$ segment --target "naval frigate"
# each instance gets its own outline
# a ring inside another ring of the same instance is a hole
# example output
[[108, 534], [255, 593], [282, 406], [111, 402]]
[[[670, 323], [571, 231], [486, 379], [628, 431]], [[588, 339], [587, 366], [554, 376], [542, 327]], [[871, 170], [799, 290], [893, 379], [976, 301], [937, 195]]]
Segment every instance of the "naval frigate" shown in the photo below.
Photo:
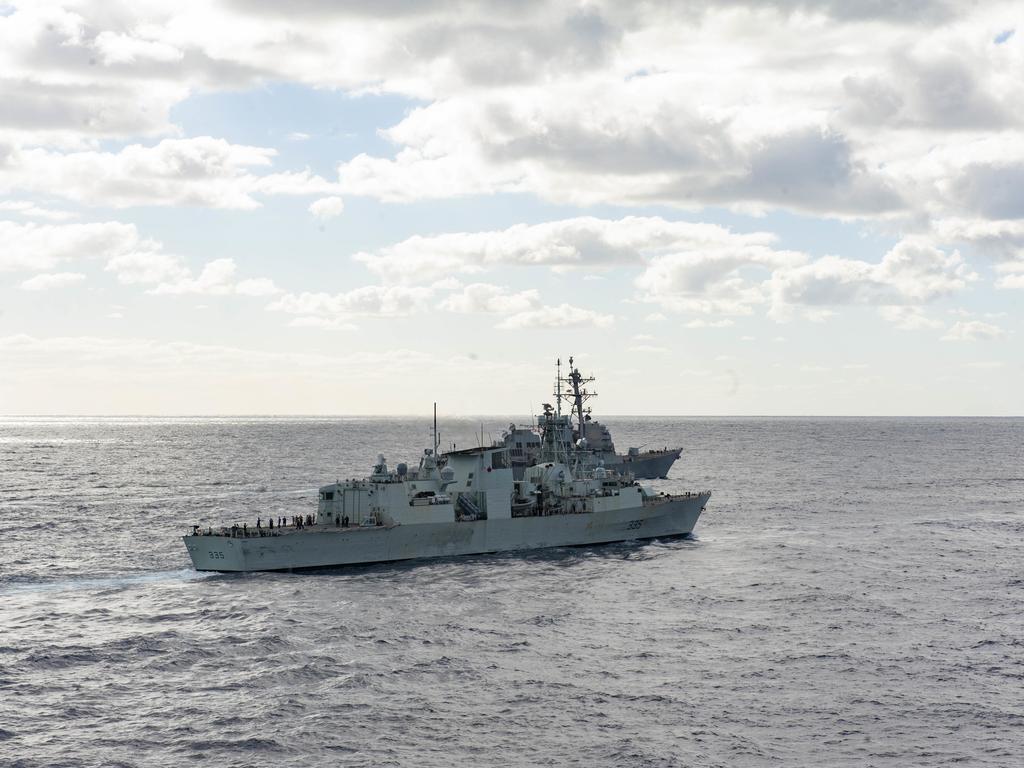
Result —
[[400, 462], [391, 470], [381, 454], [368, 477], [336, 482], [320, 487], [316, 513], [264, 523], [202, 528], [199, 524], [182, 538], [196, 570], [237, 572], [298, 569], [585, 545], [690, 534], [711, 495], [710, 490], [676, 494], [653, 493], [627, 474], [583, 463], [554, 439], [557, 415], [549, 412], [551, 440], [545, 445], [544, 461], [526, 468], [522, 480], [514, 479], [509, 448], [501, 444], [439, 453], [435, 414], [434, 447], [425, 449], [415, 470]]
[[[598, 394], [587, 387], [596, 380], [593, 376], [584, 377], [577, 368], [573, 357], [569, 357], [568, 373], [563, 377], [561, 359], [558, 360], [553, 405], [544, 404], [545, 416], [535, 424], [524, 426], [510, 425], [502, 437], [503, 444], [509, 448], [515, 478], [522, 479], [526, 468], [541, 460], [544, 453], [545, 429], [553, 430], [555, 440], [559, 441], [567, 452], [574, 452], [582, 461], [621, 473], [628, 473], [639, 479], [665, 478], [671, 468], [682, 452], [682, 448], [649, 449], [643, 452], [641, 447], [629, 447], [626, 454], [618, 454], [608, 427], [592, 418], [591, 408], [584, 404]], [[553, 410], [557, 418], [552, 420], [547, 410]], [[561, 412], [564, 403], [567, 413]]]

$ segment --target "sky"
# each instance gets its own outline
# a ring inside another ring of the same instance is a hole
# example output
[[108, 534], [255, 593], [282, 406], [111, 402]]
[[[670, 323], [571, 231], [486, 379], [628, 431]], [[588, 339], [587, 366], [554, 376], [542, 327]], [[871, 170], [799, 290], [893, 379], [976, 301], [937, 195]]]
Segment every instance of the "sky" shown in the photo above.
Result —
[[556, 359], [573, 356], [584, 373], [596, 375], [594, 414], [709, 415], [1022, 415], [1024, 406], [1024, 7], [1018, 2], [915, 0], [849, 3], [833, 0], [622, 2], [323, 0], [105, 0], [0, 2], [0, 414], [426, 414], [436, 400], [443, 414], [531, 414], [550, 398]]

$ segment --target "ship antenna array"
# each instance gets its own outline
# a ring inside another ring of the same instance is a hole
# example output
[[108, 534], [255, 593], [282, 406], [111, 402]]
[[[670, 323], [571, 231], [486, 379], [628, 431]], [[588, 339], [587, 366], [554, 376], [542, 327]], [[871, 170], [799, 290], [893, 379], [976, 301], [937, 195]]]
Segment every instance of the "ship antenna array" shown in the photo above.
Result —
[[560, 358], [557, 358], [556, 363], [556, 391], [555, 395], [556, 399], [556, 415], [561, 416], [561, 402], [562, 398], [561, 389], [562, 380], [561, 373], [561, 362]]
[[[574, 358], [570, 355], [569, 362], [569, 373], [564, 379], [561, 375], [561, 362], [559, 357], [557, 364], [557, 380], [555, 396], [558, 407], [557, 414], [561, 415], [561, 402], [564, 397], [570, 404], [570, 412], [577, 416], [578, 424], [579, 438], [585, 437], [584, 420], [584, 403], [598, 394], [580, 386], [595, 382], [594, 376], [584, 377], [574, 365]], [[563, 394], [562, 389], [563, 380], [568, 386], [570, 390]]]
[[440, 436], [437, 427], [437, 405], [435, 400], [433, 407], [433, 446], [434, 454], [436, 457], [440, 444]]

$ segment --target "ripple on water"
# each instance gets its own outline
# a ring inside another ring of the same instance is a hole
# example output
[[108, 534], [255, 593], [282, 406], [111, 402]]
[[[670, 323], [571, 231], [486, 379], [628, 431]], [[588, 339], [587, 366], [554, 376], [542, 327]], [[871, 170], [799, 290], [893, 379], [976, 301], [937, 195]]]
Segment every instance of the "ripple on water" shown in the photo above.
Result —
[[360, 474], [369, 455], [410, 456], [408, 435], [428, 426], [396, 420], [0, 420], [0, 506], [13, 521], [0, 557], [0, 765], [179, 766], [185, 761], [237, 765], [651, 765], [1007, 766], [1024, 750], [1024, 715], [1019, 706], [1024, 654], [1019, 553], [1024, 542], [1022, 420], [615, 420], [611, 425], [622, 444], [681, 444], [689, 449], [659, 491], [709, 485], [716, 492], [694, 538], [297, 574], [225, 576], [192, 572], [178, 536], [192, 520], [218, 524], [255, 517], [257, 505], [305, 510], [322, 478]]

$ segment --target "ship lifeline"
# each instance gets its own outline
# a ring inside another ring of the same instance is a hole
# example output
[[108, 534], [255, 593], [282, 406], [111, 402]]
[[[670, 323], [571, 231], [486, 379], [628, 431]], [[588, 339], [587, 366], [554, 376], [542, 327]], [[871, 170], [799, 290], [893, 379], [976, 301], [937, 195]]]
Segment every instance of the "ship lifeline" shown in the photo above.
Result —
[[566, 454], [524, 469], [524, 479], [514, 480], [508, 447], [496, 446], [460, 450], [437, 456], [436, 425], [434, 449], [426, 449], [415, 471], [399, 463], [392, 472], [381, 455], [367, 479], [341, 481], [320, 487], [317, 514], [283, 527], [194, 528], [183, 540], [196, 570], [231, 571], [284, 570], [581, 545], [690, 534], [711, 495], [709, 490], [673, 495], [651, 493], [631, 478], [599, 466], [586, 468]]

